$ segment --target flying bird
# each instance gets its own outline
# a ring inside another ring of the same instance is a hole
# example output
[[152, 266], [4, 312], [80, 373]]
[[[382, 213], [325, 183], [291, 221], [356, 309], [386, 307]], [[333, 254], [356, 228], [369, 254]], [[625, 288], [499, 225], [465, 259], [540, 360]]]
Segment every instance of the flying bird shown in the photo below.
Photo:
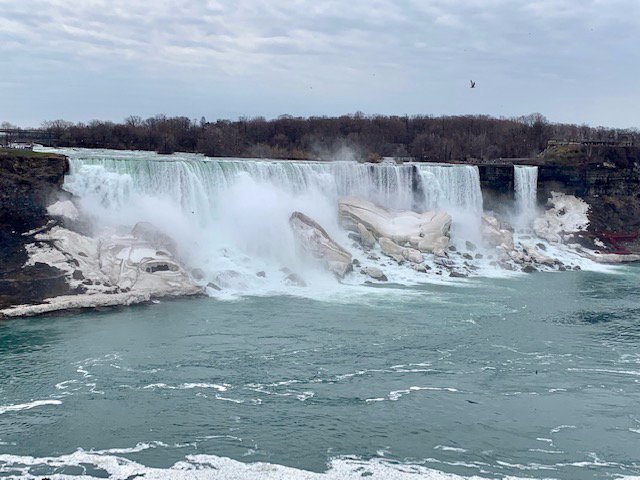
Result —
[[471, 89], [475, 88], [476, 82], [475, 82], [472, 80], [470, 80], [470, 88], [473, 88]]

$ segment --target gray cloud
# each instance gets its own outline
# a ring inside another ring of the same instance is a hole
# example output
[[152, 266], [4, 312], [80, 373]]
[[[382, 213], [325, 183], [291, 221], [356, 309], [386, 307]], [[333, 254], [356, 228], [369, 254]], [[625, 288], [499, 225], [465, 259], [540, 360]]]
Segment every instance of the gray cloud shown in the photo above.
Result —
[[[554, 120], [638, 127], [640, 96], [637, 86], [640, 3], [633, 0], [357, 0], [347, 2], [331, 0], [188, 0], [0, 0], [0, 103], [4, 120], [35, 124], [45, 119], [65, 116], [75, 121], [96, 118], [120, 119], [129, 114], [151, 115], [158, 112], [215, 118], [219, 116], [297, 114], [335, 114], [360, 110], [372, 113], [485, 113], [508, 116], [540, 111]], [[472, 92], [467, 85], [471, 77], [479, 83]]]

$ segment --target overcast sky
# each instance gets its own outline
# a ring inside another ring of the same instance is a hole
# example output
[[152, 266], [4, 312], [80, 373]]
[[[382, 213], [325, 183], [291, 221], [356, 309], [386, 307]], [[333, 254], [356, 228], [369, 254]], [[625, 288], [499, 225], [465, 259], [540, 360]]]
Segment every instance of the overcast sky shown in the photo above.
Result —
[[[509, 116], [540, 112], [551, 120], [621, 127], [640, 127], [640, 0], [627, 0], [211, 0], [0, 0], [0, 120], [28, 126], [59, 118], [75, 121], [102, 119], [120, 121], [130, 114], [146, 117], [159, 113], [211, 119], [245, 116], [330, 115], [354, 112], [397, 114], [485, 114]], [[477, 82], [476, 89], [469, 89], [470, 78]]]

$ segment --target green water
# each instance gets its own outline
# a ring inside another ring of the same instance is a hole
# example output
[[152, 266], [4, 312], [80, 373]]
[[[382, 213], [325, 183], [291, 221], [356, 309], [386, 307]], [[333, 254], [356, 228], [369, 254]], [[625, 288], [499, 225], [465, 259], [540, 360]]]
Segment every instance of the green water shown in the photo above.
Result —
[[[427, 285], [417, 288], [371, 289], [371, 293], [327, 302], [291, 297], [246, 298], [233, 301], [187, 299], [103, 312], [89, 312], [0, 322], [0, 476], [41, 478], [46, 475], [128, 478], [173, 478], [185, 469], [201, 478], [243, 478], [237, 464], [216, 470], [201, 459], [229, 458], [245, 463], [261, 462], [292, 467], [283, 477], [328, 471], [331, 461], [358, 458], [362, 465], [354, 475], [388, 479], [391, 472], [415, 469], [427, 478], [441, 478], [440, 472], [485, 478], [520, 477], [577, 479], [640, 475], [640, 269], [627, 267], [618, 274], [568, 272], [499, 280], [478, 279], [464, 287]], [[367, 470], [367, 465], [388, 465], [390, 470]], [[129, 467], [128, 477], [117, 470]]]

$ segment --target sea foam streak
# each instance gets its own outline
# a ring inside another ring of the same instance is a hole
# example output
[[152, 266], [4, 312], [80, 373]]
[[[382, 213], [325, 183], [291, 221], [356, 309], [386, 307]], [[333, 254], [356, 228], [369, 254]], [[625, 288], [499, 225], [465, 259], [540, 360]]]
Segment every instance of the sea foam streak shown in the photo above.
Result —
[[[123, 457], [81, 450], [71, 454], [55, 457], [36, 458], [28, 456], [0, 455], [0, 474], [6, 474], [26, 479], [41, 479], [45, 472], [65, 467], [81, 467], [85, 473], [80, 477], [84, 479], [103, 478], [105, 473], [113, 480], [124, 480], [136, 477], [142, 477], [147, 480], [203, 480], [207, 479], [226, 480], [246, 480], [259, 478], [266, 480], [343, 480], [369, 478], [376, 480], [413, 480], [417, 478], [428, 480], [483, 480], [479, 476], [466, 477], [439, 471], [420, 465], [389, 462], [381, 459], [363, 460], [352, 457], [346, 457], [330, 460], [327, 472], [317, 473], [270, 463], [244, 463], [228, 458], [209, 455], [190, 455], [166, 469], [148, 467]], [[53, 479], [69, 479], [80, 478], [76, 476], [48, 473]], [[145, 445], [139, 445], [130, 451], [137, 452], [144, 449]], [[93, 467], [96, 471], [96, 476], [92, 476], [87, 469]], [[116, 450], [123, 453], [124, 448]], [[517, 477], [505, 477], [513, 480]]]
[[47, 405], [59, 405], [63, 403], [59, 400], [37, 400], [28, 403], [4, 406], [0, 406], [0, 415], [9, 412], [13, 412], [33, 409], [34, 408]]

